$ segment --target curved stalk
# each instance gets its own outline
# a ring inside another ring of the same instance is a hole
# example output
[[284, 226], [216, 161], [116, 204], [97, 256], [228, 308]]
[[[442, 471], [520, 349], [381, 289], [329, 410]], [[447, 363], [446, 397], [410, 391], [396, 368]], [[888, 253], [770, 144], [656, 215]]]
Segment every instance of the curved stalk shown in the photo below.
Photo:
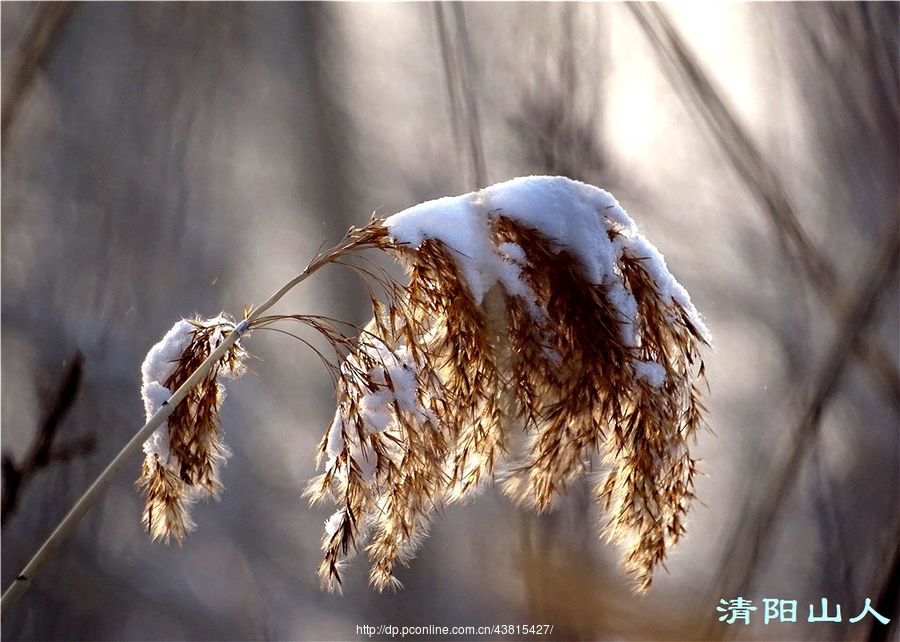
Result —
[[143, 444], [166, 419], [194, 386], [198, 384], [258, 317], [273, 306], [294, 287], [303, 281], [318, 269], [352, 246], [350, 241], [318, 256], [298, 275], [282, 287], [260, 306], [251, 311], [193, 373], [169, 398], [156, 413], [131, 439], [114, 458], [73, 506], [0, 598], [0, 618], [4, 618], [12, 607], [30, 586], [32, 581], [60, 545], [72, 532], [86, 513], [109, 486], [128, 460], [140, 452]]

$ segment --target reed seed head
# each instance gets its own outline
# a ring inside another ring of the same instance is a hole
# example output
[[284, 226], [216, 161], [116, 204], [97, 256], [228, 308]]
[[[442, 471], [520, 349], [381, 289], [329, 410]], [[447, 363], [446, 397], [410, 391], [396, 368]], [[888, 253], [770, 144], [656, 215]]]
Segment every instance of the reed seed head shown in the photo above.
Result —
[[[246, 354], [239, 342], [234, 344], [206, 375], [171, 412], [166, 423], [144, 445], [145, 458], [138, 483], [147, 495], [143, 521], [153, 539], [161, 538], [168, 542], [172, 536], [179, 542], [195, 526], [189, 514], [190, 505], [200, 498], [218, 495], [222, 487], [218, 470], [231, 454], [223, 442], [219, 412], [226, 393], [219, 377], [237, 378], [243, 373]], [[148, 354], [142, 368], [143, 382], [142, 391], [148, 420], [218, 346], [228, 333], [234, 329], [234, 323], [222, 316], [211, 319], [180, 320]]]
[[370, 226], [373, 230], [386, 230], [392, 243], [383, 247], [408, 268], [409, 285], [394, 284], [340, 367], [338, 410], [318, 452], [326, 471], [307, 491], [314, 501], [332, 497], [338, 509], [326, 526], [319, 577], [330, 589], [340, 588], [342, 563], [368, 538], [372, 582], [378, 589], [399, 585], [393, 573], [396, 562], [407, 563], [425, 533], [432, 513], [445, 502], [465, 500], [492, 478], [518, 503], [543, 510], [599, 460], [608, 469], [594, 494], [609, 516], [606, 537], [625, 546], [625, 569], [636, 578], [638, 591], [648, 589], [654, 569], [683, 534], [696, 468], [687, 445], [704, 419], [697, 382], [704, 377], [700, 348], [710, 336], [686, 292], [668, 272], [661, 256], [608, 193], [564, 178], [532, 177], [501, 184], [474, 194], [427, 203]]

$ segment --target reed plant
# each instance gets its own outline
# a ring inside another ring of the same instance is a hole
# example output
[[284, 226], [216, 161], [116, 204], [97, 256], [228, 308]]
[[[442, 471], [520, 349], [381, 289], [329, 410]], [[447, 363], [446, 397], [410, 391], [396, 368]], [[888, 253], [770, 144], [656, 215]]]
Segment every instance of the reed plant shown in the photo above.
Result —
[[[219, 494], [219, 466], [228, 456], [218, 415], [224, 398], [223, 379], [241, 376], [247, 355], [243, 344], [250, 331], [299, 322], [326, 338], [335, 355], [318, 353], [336, 384], [336, 411], [316, 453], [323, 473], [305, 489], [312, 502], [332, 501], [335, 511], [325, 524], [319, 577], [326, 589], [341, 589], [343, 564], [361, 549], [371, 561], [370, 581], [378, 589], [400, 586], [393, 569], [413, 557], [436, 510], [446, 503], [466, 500], [492, 481], [519, 505], [544, 511], [580, 477], [590, 476], [594, 497], [606, 515], [605, 537], [624, 547], [624, 566], [641, 593], [650, 586], [653, 571], [683, 534], [697, 468], [688, 447], [705, 417], [699, 387], [705, 376], [701, 350], [711, 336], [685, 290], [668, 271], [663, 258], [609, 193], [560, 177], [528, 177], [502, 183], [474, 193], [432, 201], [350, 231], [339, 245], [318, 255], [305, 270], [259, 308], [246, 310], [240, 323], [225, 316], [179, 321], [148, 354], [142, 369], [146, 424], [119, 457], [132, 456], [142, 444], [145, 456], [139, 483], [147, 499], [142, 520], [153, 538], [181, 540], [191, 530], [190, 505], [199, 498]], [[264, 314], [290, 289], [325, 265], [347, 265], [365, 279], [374, 312], [370, 323], [360, 328], [323, 316]], [[405, 267], [408, 278], [401, 282], [362, 254], [369, 249], [385, 253]]]

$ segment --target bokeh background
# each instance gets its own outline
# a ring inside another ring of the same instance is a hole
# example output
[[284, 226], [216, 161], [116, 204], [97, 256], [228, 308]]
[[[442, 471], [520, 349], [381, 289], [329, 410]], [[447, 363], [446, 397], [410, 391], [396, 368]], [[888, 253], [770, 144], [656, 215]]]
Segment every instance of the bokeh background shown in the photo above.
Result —
[[[366, 559], [354, 559], [343, 596], [322, 593], [315, 577], [326, 507], [309, 508], [301, 490], [315, 474], [314, 450], [333, 413], [334, 394], [325, 369], [302, 343], [262, 331], [248, 339], [254, 373], [231, 386], [223, 414], [230, 459], [222, 499], [196, 508], [198, 528], [180, 547], [151, 543], [142, 528], [138, 457], [60, 549], [2, 625], [3, 640], [355, 640], [358, 625], [554, 624], [552, 639], [699, 640], [899, 640], [900, 445], [898, 242], [899, 235], [898, 3], [621, 5], [617, 4], [20, 3], [2, 2], [2, 429], [3, 471], [2, 584], [4, 589], [84, 489], [143, 422], [139, 366], [147, 350], [183, 315], [232, 312], [262, 300], [305, 265], [323, 241], [336, 243], [347, 228], [423, 201], [527, 174], [564, 174], [612, 191], [666, 258], [715, 333], [715, 350], [707, 353], [709, 424], [695, 445], [704, 473], [687, 533], [646, 597], [634, 597], [618, 568], [619, 551], [601, 542], [588, 485], [576, 485], [556, 512], [539, 516], [518, 510], [490, 487], [471, 505], [446, 507], [412, 566], [399, 572], [406, 589], [378, 596], [366, 586]], [[364, 289], [335, 268], [309, 280], [279, 306], [279, 311], [329, 314], [359, 323], [368, 317]], [[757, 606], [749, 625], [720, 623], [717, 605], [740, 596]], [[796, 623], [764, 622], [765, 598], [798, 601]], [[842, 606], [842, 622], [808, 622], [810, 603], [821, 616], [821, 598]], [[884, 627], [871, 616], [851, 625], [867, 601], [892, 622]]]

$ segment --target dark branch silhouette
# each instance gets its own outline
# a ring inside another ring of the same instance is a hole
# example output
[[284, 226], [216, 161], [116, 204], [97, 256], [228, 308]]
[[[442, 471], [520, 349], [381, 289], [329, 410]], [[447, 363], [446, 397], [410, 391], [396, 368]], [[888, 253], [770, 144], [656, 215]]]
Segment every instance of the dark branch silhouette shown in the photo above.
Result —
[[0, 521], [4, 525], [16, 509], [20, 493], [30, 480], [42, 469], [55, 462], [64, 462], [93, 451], [95, 444], [93, 436], [82, 437], [63, 444], [56, 444], [59, 429], [75, 401], [80, 387], [83, 368], [83, 356], [77, 350], [64, 376], [48, 413], [36, 433], [28, 453], [21, 463], [17, 463], [9, 453], [2, 456], [2, 473], [3, 477], [2, 508], [0, 512]]

